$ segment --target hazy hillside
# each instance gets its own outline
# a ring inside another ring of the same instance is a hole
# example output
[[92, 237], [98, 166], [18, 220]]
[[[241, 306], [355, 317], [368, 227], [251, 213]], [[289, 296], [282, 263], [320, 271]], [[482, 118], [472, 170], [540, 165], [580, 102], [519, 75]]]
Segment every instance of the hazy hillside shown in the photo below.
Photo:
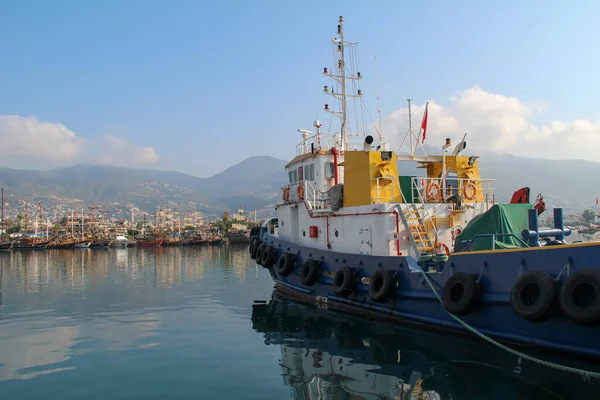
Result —
[[46, 204], [80, 201], [88, 203], [94, 202], [104, 204], [117, 202], [121, 205], [132, 204], [149, 212], [159, 205], [168, 205], [182, 209], [218, 213], [225, 209], [232, 209], [238, 207], [259, 208], [272, 203], [276, 195], [274, 190], [286, 176], [283, 167], [285, 162], [271, 157], [263, 156], [250, 158], [210, 178], [200, 178], [173, 171], [148, 170], [86, 164], [60, 168], [48, 171], [19, 170], [0, 167], [0, 185], [5, 188], [5, 193], [33, 201], [42, 201]]
[[[200, 178], [174, 171], [122, 168], [87, 164], [45, 171], [19, 170], [0, 167], [0, 184], [5, 188], [5, 192], [31, 201], [56, 202], [66, 203], [78, 200], [86, 202], [132, 204], [149, 211], [160, 205], [168, 205], [182, 209], [218, 213], [225, 209], [231, 210], [238, 207], [259, 208], [277, 203], [280, 195], [278, 188], [286, 182], [287, 178], [284, 168], [286, 161], [267, 156], [255, 156], [247, 159], [212, 177]], [[480, 158], [481, 177], [496, 179], [495, 186], [498, 201], [507, 201], [515, 190], [523, 186], [530, 186], [533, 197], [540, 192], [544, 195], [549, 205], [558, 205], [577, 211], [594, 204], [596, 196], [600, 196], [594, 178], [600, 175], [600, 163], [577, 160], [558, 161], [522, 158], [508, 155], [487, 155]], [[399, 163], [400, 175], [424, 175], [424, 170], [417, 170], [412, 163]]]

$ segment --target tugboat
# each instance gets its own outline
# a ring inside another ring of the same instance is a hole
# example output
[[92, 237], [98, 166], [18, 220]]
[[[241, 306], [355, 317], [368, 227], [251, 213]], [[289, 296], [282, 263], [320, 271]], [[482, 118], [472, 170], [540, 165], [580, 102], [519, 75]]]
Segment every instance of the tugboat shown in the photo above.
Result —
[[[477, 335], [492, 342], [493, 338], [593, 357], [600, 357], [600, 301], [600, 243], [565, 243], [570, 230], [563, 225], [562, 209], [554, 208], [554, 228], [538, 229], [538, 215], [545, 207], [524, 202], [520, 193], [514, 203], [496, 204], [492, 179], [481, 179], [478, 155], [461, 155], [466, 146], [465, 136], [452, 151], [452, 139], [445, 139], [440, 155], [416, 155], [427, 134], [428, 105], [417, 135], [409, 124], [410, 153], [402, 154], [391, 151], [378, 130], [378, 144], [373, 136], [364, 134], [360, 147], [353, 147], [347, 114], [347, 98], [361, 98], [359, 71], [346, 65], [346, 60], [356, 60], [354, 44], [344, 40], [344, 20], [340, 17], [337, 37], [332, 39], [337, 61], [335, 73], [324, 68], [323, 74], [335, 81], [331, 89], [325, 86], [324, 91], [336, 98], [342, 110], [333, 112], [326, 103], [325, 109], [341, 118], [341, 133], [321, 133], [319, 121], [315, 121], [316, 135], [305, 130], [295, 156], [285, 167], [289, 180], [281, 189], [281, 199], [276, 207], [277, 217], [267, 220], [253, 235], [249, 249], [251, 257], [268, 270], [279, 290], [304, 299], [387, 318], [405, 319], [424, 324]], [[424, 169], [424, 176], [399, 175], [398, 164], [411, 163]]]

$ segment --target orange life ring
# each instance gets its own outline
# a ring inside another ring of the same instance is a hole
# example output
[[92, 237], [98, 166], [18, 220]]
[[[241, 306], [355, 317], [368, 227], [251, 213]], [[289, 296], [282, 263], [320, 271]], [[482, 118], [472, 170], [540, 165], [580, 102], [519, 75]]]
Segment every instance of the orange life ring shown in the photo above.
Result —
[[477, 189], [474, 183], [470, 181], [469, 180], [465, 186], [464, 185], [463, 192], [464, 198], [468, 200], [474, 200], [477, 194]]
[[439, 200], [441, 194], [441, 190], [439, 184], [434, 181], [432, 181], [427, 185], [426, 192], [426, 196], [427, 200], [431, 202]]
[[[450, 254], [449, 248], [446, 244], [442, 242], [438, 242], [437, 247], [436, 245], [436, 253], [440, 254], [442, 250], [443, 250], [446, 255], [449, 256]], [[440, 249], [439, 252], [437, 249]]]
[[284, 188], [283, 193], [283, 200], [285, 201], [289, 201], [290, 197], [290, 187], [288, 186]]
[[304, 198], [305, 190], [304, 192], [304, 187], [302, 183], [299, 183], [297, 189], [297, 195], [299, 200], [303, 200]]

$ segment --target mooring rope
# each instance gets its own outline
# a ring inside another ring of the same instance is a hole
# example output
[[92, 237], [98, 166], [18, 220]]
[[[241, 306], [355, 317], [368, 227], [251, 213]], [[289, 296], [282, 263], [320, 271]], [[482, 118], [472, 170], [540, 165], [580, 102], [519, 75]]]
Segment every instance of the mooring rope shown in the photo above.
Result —
[[512, 354], [544, 366], [564, 371], [578, 374], [588, 378], [593, 378], [600, 379], [600, 372], [595, 372], [567, 366], [540, 359], [513, 349], [493, 339], [465, 322], [460, 318], [451, 313], [444, 307], [443, 302], [426, 273], [420, 265], [419, 269], [437, 299], [448, 314], [455, 320], [467, 329], [482, 339], [494, 345], [499, 348]]

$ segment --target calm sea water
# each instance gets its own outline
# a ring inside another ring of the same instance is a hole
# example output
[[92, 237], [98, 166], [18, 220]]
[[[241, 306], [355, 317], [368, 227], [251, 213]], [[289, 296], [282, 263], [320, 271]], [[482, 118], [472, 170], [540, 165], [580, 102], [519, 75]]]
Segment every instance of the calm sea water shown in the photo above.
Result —
[[[0, 399], [179, 399], [408, 399], [411, 391], [421, 391], [421, 398], [466, 399], [590, 399], [600, 392], [598, 382], [542, 367], [503, 352], [480, 341], [402, 326], [342, 313], [330, 308], [297, 302], [273, 292], [273, 283], [267, 272], [250, 260], [245, 245], [217, 247], [90, 250], [57, 250], [0, 254]], [[543, 355], [541, 357], [599, 371], [600, 366]]]

